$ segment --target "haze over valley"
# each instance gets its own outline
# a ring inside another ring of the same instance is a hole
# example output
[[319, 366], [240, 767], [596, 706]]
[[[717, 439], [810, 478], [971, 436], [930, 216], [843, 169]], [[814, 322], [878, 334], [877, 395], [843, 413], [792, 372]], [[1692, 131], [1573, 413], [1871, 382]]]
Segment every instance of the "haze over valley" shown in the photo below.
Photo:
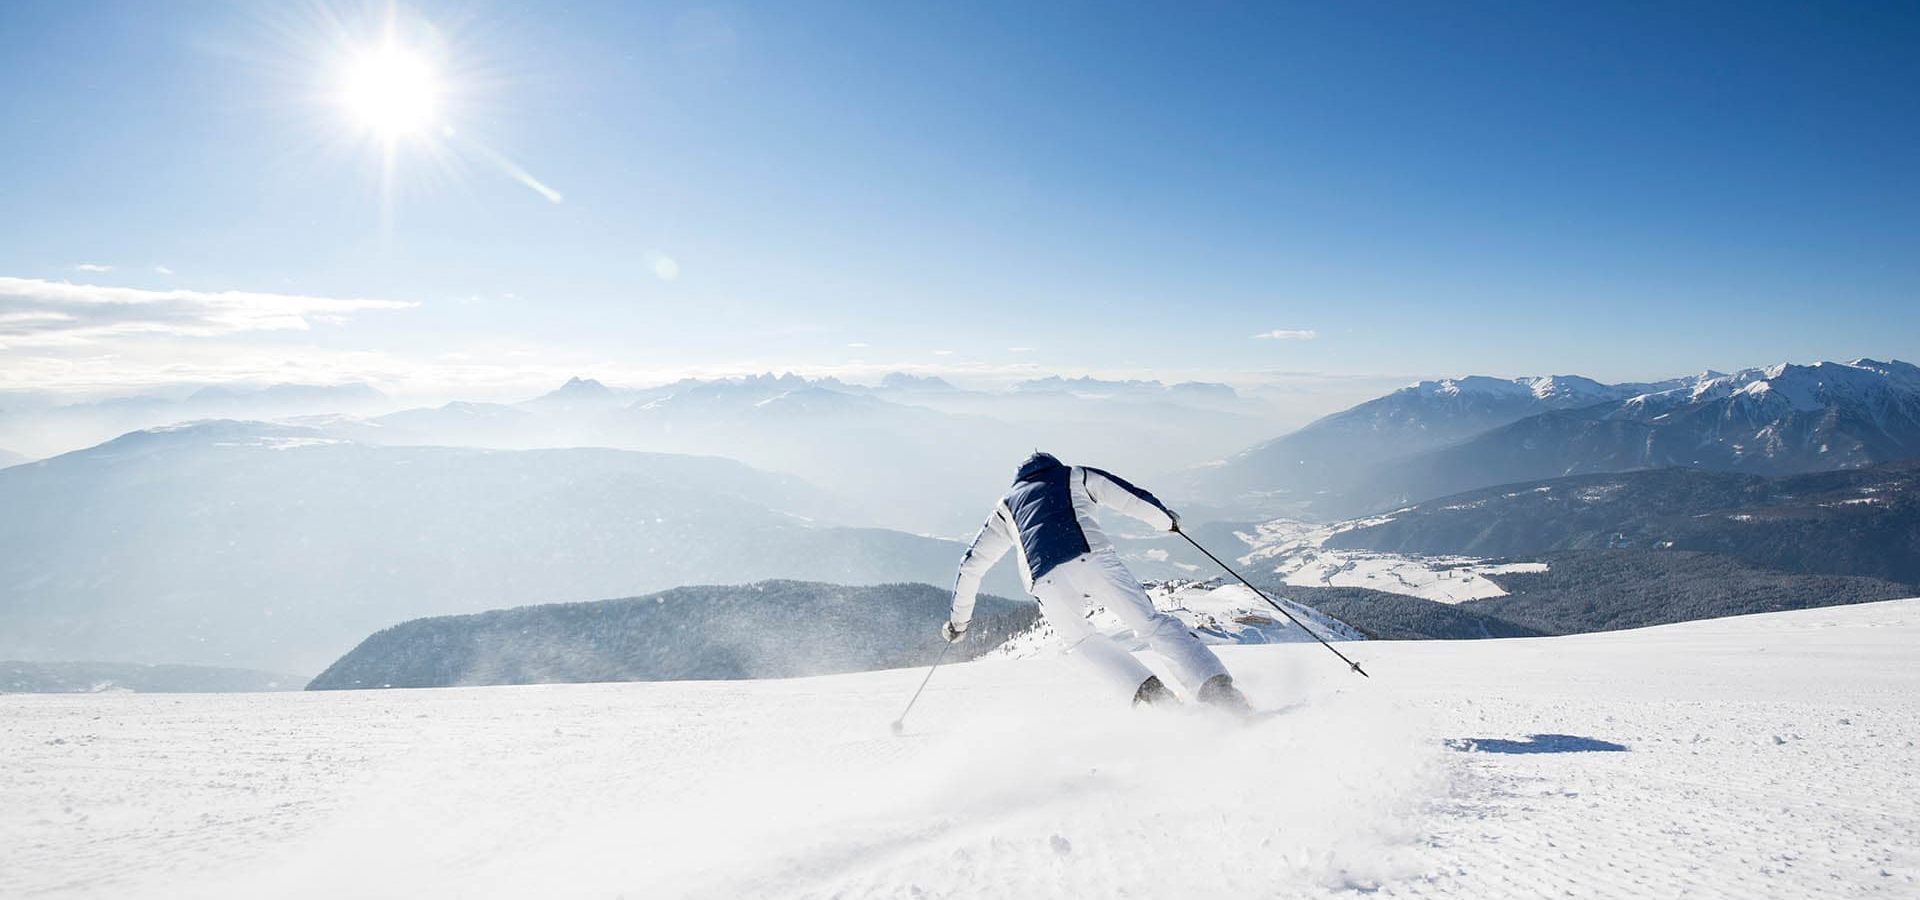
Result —
[[[1522, 627], [1553, 633], [1737, 612], [1903, 597], [1920, 578], [1913, 461], [1920, 460], [1920, 370], [1903, 362], [1856, 361], [1774, 366], [1614, 386], [1575, 376], [1427, 380], [1228, 453], [1221, 443], [1262, 433], [1262, 408], [1228, 386], [1040, 378], [1000, 390], [965, 390], [939, 378], [894, 375], [871, 386], [784, 374], [623, 388], [580, 377], [520, 403], [464, 402], [376, 413], [355, 410], [381, 396], [367, 387], [198, 391], [186, 400], [121, 404], [159, 418], [246, 411], [259, 419], [191, 418], [0, 472], [8, 599], [0, 659], [192, 664], [317, 673], [374, 631], [404, 620], [547, 603], [594, 601], [678, 587], [787, 579], [838, 584], [945, 583], [1010, 466], [1035, 446], [1135, 476], [1187, 513], [1190, 531], [1208, 536], [1282, 591], [1361, 590], [1332, 601], [1362, 630], [1443, 638]], [[1498, 613], [1514, 590], [1560, 597], [1557, 577], [1597, 565], [1664, 612]], [[1116, 521], [1121, 552], [1144, 578], [1207, 579], [1223, 574], [1182, 543]], [[1494, 618], [1470, 628], [1407, 603], [1464, 603]], [[1692, 573], [1741, 588], [1727, 600], [1704, 604]], [[73, 406], [10, 417], [23, 434], [42, 418], [71, 422]], [[1016, 598], [1021, 585], [1003, 569], [989, 589]]]

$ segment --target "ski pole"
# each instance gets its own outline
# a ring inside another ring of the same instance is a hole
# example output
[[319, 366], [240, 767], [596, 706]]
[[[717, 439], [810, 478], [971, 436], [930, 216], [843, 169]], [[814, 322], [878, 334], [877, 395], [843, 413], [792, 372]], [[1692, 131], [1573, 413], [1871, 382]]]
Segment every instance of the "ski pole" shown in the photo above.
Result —
[[955, 642], [946, 642], [901, 715], [892, 723], [891, 728], [895, 735], [902, 734], [904, 727], [904, 720], [914, 706], [933, 674], [941, 664]]
[[1348, 664], [1351, 670], [1365, 677], [1371, 678], [1357, 662], [1352, 661], [1266, 594], [1205, 548], [1189, 535], [1179, 529], [1176, 524], [1174, 530], [1221, 568], [1226, 571], [1255, 593], [1289, 620], [1304, 630], [1324, 647]]

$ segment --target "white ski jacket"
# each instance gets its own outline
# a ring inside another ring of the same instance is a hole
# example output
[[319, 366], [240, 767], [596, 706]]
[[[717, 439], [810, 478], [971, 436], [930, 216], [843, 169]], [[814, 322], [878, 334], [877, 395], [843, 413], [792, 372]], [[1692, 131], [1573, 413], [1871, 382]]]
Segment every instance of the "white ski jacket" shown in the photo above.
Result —
[[970, 622], [982, 576], [1010, 550], [1016, 553], [1024, 586], [1029, 590], [1054, 567], [1090, 552], [1112, 548], [1093, 515], [1096, 506], [1109, 507], [1166, 532], [1175, 529], [1179, 517], [1150, 493], [1108, 472], [1092, 467], [1065, 465], [1049, 454], [1037, 453], [1021, 466], [1012, 488], [995, 506], [962, 559], [954, 589], [950, 621], [959, 626]]

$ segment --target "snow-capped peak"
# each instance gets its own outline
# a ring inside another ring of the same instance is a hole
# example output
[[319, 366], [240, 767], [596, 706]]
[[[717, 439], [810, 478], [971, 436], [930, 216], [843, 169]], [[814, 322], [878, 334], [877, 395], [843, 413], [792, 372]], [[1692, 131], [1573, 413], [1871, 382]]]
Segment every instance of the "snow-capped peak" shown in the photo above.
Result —
[[1519, 380], [1529, 387], [1534, 397], [1543, 400], [1581, 400], [1590, 399], [1594, 402], [1617, 398], [1621, 389], [1580, 376], [1568, 375], [1555, 375]]
[[1403, 391], [1425, 396], [1453, 398], [1468, 395], [1497, 396], [1518, 396], [1532, 392], [1528, 379], [1504, 379], [1477, 375], [1464, 377], [1422, 381], [1408, 387]]
[[530, 405], [566, 408], [580, 408], [598, 406], [610, 406], [620, 401], [615, 391], [598, 380], [576, 376], [570, 378], [560, 387], [530, 401]]
[[1867, 358], [1859, 358], [1844, 364], [1850, 367], [1879, 374], [1890, 382], [1904, 389], [1920, 392], [1920, 366], [1896, 360], [1882, 362]]
[[1870, 396], [1886, 392], [1913, 396], [1920, 402], [1920, 368], [1899, 361], [1884, 363], [1868, 359], [1858, 359], [1848, 362], [1821, 361], [1807, 366], [1785, 362], [1725, 374], [1709, 371], [1679, 387], [1634, 398], [1636, 408], [1664, 408], [1679, 403], [1699, 404], [1734, 397], [1765, 404], [1781, 404], [1784, 408], [1802, 412], [1823, 409], [1837, 404], [1864, 401]]
[[1586, 377], [1574, 375], [1529, 376], [1503, 378], [1476, 375], [1456, 378], [1422, 381], [1408, 387], [1403, 392], [1425, 397], [1452, 399], [1466, 397], [1476, 397], [1520, 400], [1528, 397], [1557, 406], [1575, 406], [1624, 398], [1630, 393], [1625, 387], [1604, 384]]

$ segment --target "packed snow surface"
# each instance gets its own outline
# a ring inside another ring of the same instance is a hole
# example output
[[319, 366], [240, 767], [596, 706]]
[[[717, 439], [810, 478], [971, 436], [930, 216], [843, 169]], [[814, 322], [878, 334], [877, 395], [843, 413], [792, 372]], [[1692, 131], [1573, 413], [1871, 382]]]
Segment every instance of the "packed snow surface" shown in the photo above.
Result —
[[1060, 656], [974, 662], [938, 671], [899, 738], [887, 728], [924, 672], [908, 670], [765, 682], [617, 684], [295, 694], [0, 696], [0, 896], [11, 897], [1330, 897], [1913, 897], [1920, 893], [1920, 599], [1569, 637], [1498, 641], [1346, 643], [1375, 677], [1358, 679], [1314, 643], [1220, 648], [1266, 716], [1244, 725], [1196, 714], [1132, 712]]

